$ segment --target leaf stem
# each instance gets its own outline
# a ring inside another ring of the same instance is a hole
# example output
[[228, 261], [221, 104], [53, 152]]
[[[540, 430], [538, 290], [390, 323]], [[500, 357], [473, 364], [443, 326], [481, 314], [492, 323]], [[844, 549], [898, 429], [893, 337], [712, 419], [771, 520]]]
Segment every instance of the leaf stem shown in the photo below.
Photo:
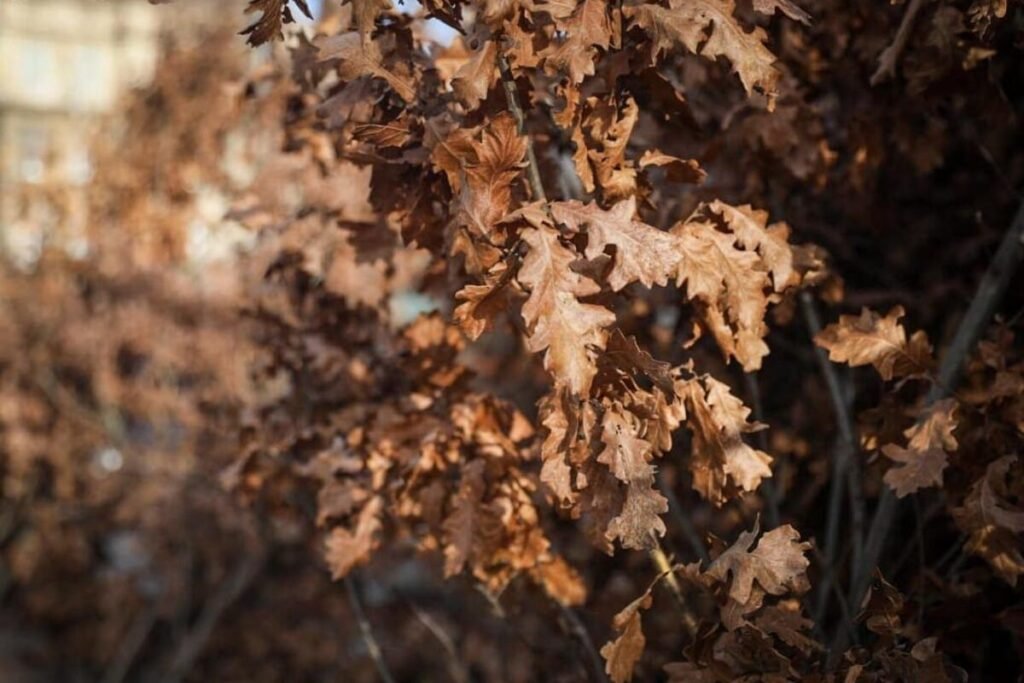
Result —
[[534, 200], [546, 203], [547, 199], [541, 179], [539, 168], [531, 136], [527, 135], [524, 113], [519, 101], [516, 85], [508, 62], [504, 54], [499, 54], [498, 59], [499, 68], [508, 106], [516, 122], [518, 133], [526, 138], [526, 151], [528, 164], [527, 173], [529, 183]]

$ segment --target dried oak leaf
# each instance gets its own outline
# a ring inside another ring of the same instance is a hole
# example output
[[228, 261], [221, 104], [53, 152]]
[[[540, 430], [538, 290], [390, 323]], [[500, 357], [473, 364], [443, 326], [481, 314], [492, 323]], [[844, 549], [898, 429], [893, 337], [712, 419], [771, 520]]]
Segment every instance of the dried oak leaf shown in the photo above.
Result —
[[708, 218], [693, 217], [675, 226], [670, 232], [679, 238], [682, 255], [676, 274], [676, 285], [686, 285], [686, 296], [699, 302], [704, 324], [713, 335], [726, 358], [735, 357], [748, 372], [759, 369], [768, 349], [763, 339], [767, 333], [765, 318], [772, 290], [779, 291], [793, 282], [792, 253], [786, 241], [786, 229], [778, 226], [766, 226], [766, 214], [746, 207], [732, 207], [717, 201], [704, 208]]
[[586, 600], [587, 593], [585, 584], [582, 578], [564, 559], [556, 557], [550, 561], [540, 563], [529, 572], [532, 579], [542, 586], [547, 594], [560, 604], [568, 606], [582, 605]]
[[606, 328], [614, 322], [615, 316], [609, 309], [597, 305], [582, 303], [579, 298], [600, 292], [600, 286], [594, 281], [572, 270], [571, 264], [578, 259], [578, 253], [561, 243], [558, 233], [540, 211], [531, 212], [533, 227], [526, 227], [520, 235], [529, 248], [518, 274], [518, 279], [531, 293], [521, 309], [528, 331], [526, 346], [534, 354], [546, 350], [544, 365], [553, 374], [557, 386], [567, 386], [572, 393], [582, 397], [588, 396], [596, 369], [592, 348], [604, 349], [607, 338]]
[[391, 3], [387, 0], [342, 0], [342, 6], [349, 4], [352, 6], [352, 24], [364, 41], [368, 41], [376, 25], [376, 21], [379, 16], [391, 8]]
[[465, 258], [466, 270], [474, 275], [484, 272], [497, 265], [500, 254], [498, 246], [504, 242], [504, 236], [497, 227], [507, 215], [512, 203], [512, 184], [521, 173], [526, 152], [526, 139], [519, 134], [513, 116], [503, 113], [489, 120], [486, 125], [476, 130], [456, 129], [445, 138], [436, 141], [431, 158], [437, 168], [445, 173], [455, 196], [450, 209], [452, 216], [448, 226], [450, 249], [452, 256], [462, 254]]
[[771, 109], [776, 95], [780, 73], [773, 65], [776, 60], [774, 54], [765, 46], [766, 32], [759, 27], [748, 33], [740, 25], [733, 15], [734, 0], [670, 0], [667, 7], [648, 3], [624, 7], [624, 13], [633, 23], [646, 31], [652, 43], [651, 63], [655, 64], [661, 53], [673, 50], [680, 45], [691, 52], [713, 60], [720, 55], [729, 60], [749, 95], [756, 90], [766, 94]]
[[962, 506], [953, 510], [953, 517], [959, 527], [970, 535], [965, 546], [968, 551], [985, 559], [1000, 577], [1010, 585], [1016, 586], [1019, 576], [1024, 573], [1024, 559], [1022, 555], [1018, 534], [1024, 531], [1024, 512], [1010, 501], [1011, 492], [1007, 480], [1011, 468], [1019, 459], [1015, 456], [1005, 456], [989, 464], [983, 477], [974, 483]]
[[353, 137], [358, 140], [370, 144], [379, 149], [388, 148], [402, 148], [408, 144], [413, 134], [411, 128], [412, 121], [410, 117], [402, 117], [387, 123], [367, 123], [354, 125], [352, 131]]
[[602, 440], [604, 447], [598, 456], [597, 461], [608, 466], [613, 475], [627, 486], [625, 499], [621, 513], [609, 523], [607, 534], [610, 540], [619, 539], [623, 547], [634, 549], [650, 548], [654, 540], [652, 534], [664, 536], [666, 528], [660, 516], [668, 511], [668, 503], [655, 486], [655, 473], [650, 461], [652, 457], [652, 445], [638, 436], [636, 427], [621, 405], [613, 405], [606, 410], [602, 422]]
[[374, 496], [361, 508], [354, 532], [342, 527], [335, 527], [327, 538], [325, 545], [325, 558], [334, 580], [338, 580], [347, 575], [355, 565], [367, 562], [372, 552], [377, 546], [376, 536], [381, 528], [380, 514], [383, 506], [382, 497]]
[[757, 253], [761, 259], [761, 266], [771, 275], [774, 292], [779, 292], [796, 283], [798, 279], [795, 273], [793, 249], [788, 243], [789, 229], [784, 223], [768, 225], [768, 215], [766, 211], [755, 209], [749, 205], [735, 207], [715, 199], [708, 206], [708, 210], [713, 214], [721, 217], [728, 229], [736, 238], [737, 242], [746, 249]]
[[641, 169], [658, 168], [664, 169], [666, 179], [671, 182], [695, 184], [702, 184], [706, 178], [707, 174], [695, 159], [684, 159], [667, 154], [656, 149], [648, 149], [641, 157], [638, 164]]
[[415, 84], [406, 77], [388, 69], [383, 64], [383, 59], [378, 42], [371, 40], [365, 40], [358, 30], [322, 38], [314, 42], [320, 50], [320, 61], [338, 60], [339, 76], [346, 81], [351, 81], [364, 76], [370, 76], [384, 80], [405, 102], [410, 103], [415, 100], [416, 91]]
[[699, 301], [705, 322], [727, 357], [735, 356], [747, 370], [757, 369], [768, 350], [763, 340], [768, 329], [763, 318], [774, 296], [800, 280], [793, 266], [793, 252], [787, 240], [789, 229], [782, 225], [767, 226], [767, 214], [747, 206], [735, 207], [716, 201], [703, 208], [709, 220], [691, 219], [664, 233], [637, 220], [635, 199], [631, 197], [604, 211], [596, 203], [586, 204], [575, 201], [557, 202], [552, 205], [552, 216], [570, 230], [587, 236], [586, 256], [591, 259], [601, 256], [608, 247], [615, 247], [614, 265], [606, 277], [615, 292], [635, 281], [647, 286], [664, 285], [673, 277], [681, 287], [685, 282], [687, 297]]
[[586, 461], [590, 456], [589, 429], [586, 422], [593, 422], [593, 410], [585, 403], [578, 411], [570, 407], [571, 396], [563, 389], [548, 395], [541, 402], [539, 408], [541, 424], [547, 429], [547, 434], [541, 446], [542, 465], [540, 477], [542, 482], [548, 486], [563, 506], [571, 506], [577, 502], [577, 494], [572, 485], [573, 465]]
[[503, 262], [499, 262], [486, 274], [484, 284], [469, 284], [456, 293], [456, 299], [461, 302], [453, 312], [453, 318], [470, 340], [476, 340], [491, 327], [496, 316], [507, 307], [510, 294], [511, 269]]
[[884, 480], [901, 498], [922, 488], [942, 485], [944, 471], [948, 463], [948, 453], [956, 450], [958, 445], [953, 433], [957, 425], [954, 413], [957, 407], [956, 399], [945, 399], [932, 404], [913, 426], [904, 431], [909, 443], [906, 448], [893, 444], [885, 444], [881, 450], [884, 455], [899, 464], [890, 468], [884, 475]]
[[771, 457], [764, 452], [754, 449], [743, 441], [742, 434], [759, 430], [760, 426], [746, 421], [751, 411], [740, 400], [731, 394], [728, 386], [709, 376], [691, 380], [680, 385], [689, 411], [688, 425], [694, 434], [690, 467], [693, 477], [693, 487], [714, 505], [722, 505], [726, 499], [725, 491], [730, 481], [744, 491], [756, 490], [763, 478], [771, 476]]
[[576, 154], [581, 155], [584, 150], [587, 156], [574, 159], [577, 170], [584, 182], [589, 175], [600, 189], [606, 201], [630, 197], [636, 193], [636, 170], [632, 161], [626, 159], [626, 152], [630, 137], [639, 117], [639, 107], [631, 96], [621, 105], [614, 96], [607, 99], [592, 97], [586, 101], [589, 112], [581, 123], [584, 140], [575, 140], [577, 147]]
[[[649, 353], [640, 347], [635, 337], [627, 337], [619, 330], [615, 328], [610, 335], [606, 352], [600, 359], [630, 377], [640, 373], [646, 376], [666, 395], [675, 396], [675, 380], [671, 365], [667, 362], [657, 360]], [[682, 414], [678, 417], [682, 419], [686, 415]]]
[[837, 323], [831, 324], [815, 336], [815, 343], [829, 352], [829, 359], [835, 362], [844, 362], [854, 367], [872, 364], [885, 381], [901, 377], [917, 377], [926, 375], [931, 364], [931, 348], [924, 333], [920, 331], [914, 334], [908, 343], [905, 330], [898, 320], [904, 315], [904, 309], [897, 305], [884, 317], [864, 307], [859, 316], [842, 315]]
[[995, 461], [989, 465], [983, 478], [977, 485], [979, 506], [986, 519], [998, 526], [1013, 533], [1024, 533], [1024, 511], [1018, 505], [1014, 506], [1009, 500], [1011, 496], [1006, 483], [1010, 469], [1019, 459], [1015, 456], [1006, 456]]
[[790, 525], [781, 526], [764, 534], [753, 551], [749, 550], [759, 534], [759, 520], [751, 531], [742, 533], [735, 543], [712, 562], [705, 574], [725, 583], [728, 575], [733, 575], [728, 596], [740, 605], [747, 605], [755, 591], [754, 583], [769, 594], [779, 596], [789, 591], [802, 592], [808, 588], [806, 573], [810, 561], [804, 555], [811, 547], [811, 543], [799, 542], [799, 532]]
[[544, 56], [544, 64], [568, 73], [572, 82], [581, 83], [585, 77], [595, 74], [594, 62], [598, 48], [606, 50], [610, 47], [613, 35], [613, 26], [609, 13], [608, 0], [583, 0], [565, 20], [556, 22], [558, 30], [564, 34], [564, 40], [553, 45], [549, 53]]
[[593, 259], [601, 255], [608, 246], [615, 246], [615, 265], [608, 275], [608, 282], [614, 291], [619, 291], [632, 282], [639, 282], [648, 287], [665, 285], [674, 273], [681, 256], [679, 240], [675, 235], [658, 230], [636, 219], [636, 200], [631, 197], [616, 204], [609, 210], [602, 209], [595, 203], [586, 204], [576, 201], [554, 202], [551, 206], [552, 216], [572, 231], [587, 234], [586, 257]]
[[641, 657], [645, 646], [645, 638], [642, 630], [641, 611], [649, 608], [652, 603], [652, 598], [649, 590], [628, 605], [614, 617], [613, 624], [619, 634], [616, 639], [605, 644], [599, 651], [606, 661], [605, 671], [614, 683], [624, 683], [632, 679], [634, 667]]
[[813, 621], [801, 615], [799, 602], [795, 600], [788, 600], [779, 604], [766, 607], [760, 611], [754, 620], [754, 625], [763, 631], [777, 637], [787, 644], [799, 650], [806, 656], [823, 649], [822, 645], [805, 634], [813, 628]]
[[[261, 12], [260, 18], [240, 33], [240, 35], [248, 35], [247, 42], [250, 46], [255, 47], [272, 40], [281, 38], [283, 25], [294, 21], [289, 4], [289, 0], [251, 0], [245, 9], [245, 13]], [[313, 18], [308, 6], [306, 0], [294, 0], [296, 5], [304, 15], [311, 19]]]
[[618, 482], [606, 467], [589, 458], [580, 464], [578, 478], [584, 480], [586, 485], [579, 493], [580, 526], [588, 540], [595, 546], [610, 556], [614, 553], [614, 545], [609, 538], [608, 529], [611, 523], [622, 511], [625, 497]]
[[769, 16], [773, 15], [778, 10], [793, 20], [798, 21], [806, 25], [810, 25], [810, 15], [791, 0], [753, 0], [753, 9], [757, 12]]
[[454, 502], [451, 512], [443, 523], [444, 538], [445, 576], [449, 577], [459, 573], [474, 555], [482, 540], [493, 536], [496, 528], [500, 526], [500, 520], [496, 519], [493, 511], [487, 508], [484, 498], [486, 487], [485, 475], [487, 460], [477, 459], [463, 466], [458, 492], [453, 498]]
[[482, 100], [486, 99], [488, 93], [497, 78], [497, 66], [498, 44], [496, 40], [487, 40], [475, 54], [457, 70], [451, 82], [452, 88], [456, 96], [471, 111], [478, 108]]
[[880, 571], [876, 568], [872, 582], [862, 601], [857, 621], [864, 622], [868, 629], [874, 633], [887, 638], [901, 635], [904, 629], [902, 619], [905, 601], [902, 595], [896, 588], [886, 581]]

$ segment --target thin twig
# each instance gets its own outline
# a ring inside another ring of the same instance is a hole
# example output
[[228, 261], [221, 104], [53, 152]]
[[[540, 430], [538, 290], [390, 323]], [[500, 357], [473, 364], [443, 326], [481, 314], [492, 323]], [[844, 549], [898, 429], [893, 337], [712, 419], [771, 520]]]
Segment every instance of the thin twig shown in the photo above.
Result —
[[592, 680], [600, 682], [607, 681], [603, 661], [584, 624], [574, 609], [555, 600], [570, 629], [585, 650], [591, 670]]
[[649, 556], [659, 573], [659, 579], [663, 579], [667, 584], [676, 601], [681, 613], [684, 627], [692, 638], [697, 633], [697, 621], [690, 607], [687, 603], [681, 586], [675, 573], [676, 567], [665, 553], [660, 544], [655, 533], [651, 531], [651, 537], [654, 543], [653, 547], [649, 550]]
[[163, 683], [176, 683], [185, 678], [207, 644], [217, 624], [225, 612], [244, 592], [258, 573], [263, 564], [264, 555], [261, 551], [246, 555], [239, 563], [235, 570], [224, 582], [215, 594], [207, 601], [194, 626], [182, 640], [179, 645], [168, 670], [162, 679]]
[[670, 513], [679, 526], [685, 539], [697, 558], [701, 560], [705, 567], [710, 564], [711, 558], [696, 528], [689, 517], [685, 515], [680, 501], [672, 488], [666, 484], [662, 477], [658, 476], [658, 488], [668, 500]]
[[[840, 609], [841, 617], [839, 628], [847, 630], [850, 637], [856, 641], [856, 634], [853, 630], [853, 618], [846, 597], [843, 592], [837, 584], [833, 582], [831, 585], [831, 589], [835, 597]], [[831, 571], [831, 568], [827, 566], [827, 561], [817, 546], [812, 544], [812, 551], [818, 563], [824, 567], [827, 571]], [[821, 629], [822, 625], [820, 619], [816, 617], [814, 620], [815, 624], [815, 629]]]
[[441, 644], [446, 653], [446, 663], [450, 675], [455, 683], [464, 683], [469, 680], [468, 674], [465, 667], [459, 659], [456, 647], [452, 638], [442, 625], [437, 622], [429, 613], [422, 609], [410, 600], [405, 600], [416, 617]]
[[654, 541], [654, 545], [649, 551], [649, 555], [652, 561], [659, 573], [665, 576], [665, 580], [678, 603], [682, 606], [686, 605], [685, 599], [680, 585], [676, 576], [672, 569], [673, 565], [662, 548], [655, 534], [652, 531], [651, 536]]
[[[778, 491], [775, 485], [775, 478], [765, 478], [761, 485], [766, 503], [765, 510], [769, 529], [779, 527], [781, 520], [779, 506]], [[764, 412], [757, 371], [743, 374], [747, 390], [752, 406], [754, 419], [759, 423], [764, 423]], [[757, 434], [758, 448], [765, 453], [769, 450], [766, 432], [762, 428]]]
[[[948, 389], [956, 386], [962, 374], [964, 364], [992, 317], [1024, 256], [1024, 202], [1019, 208], [976, 292], [940, 365], [938, 379], [932, 386], [925, 400], [927, 406], [947, 396]], [[867, 589], [872, 572], [877, 566], [886, 541], [899, 512], [899, 502], [891, 488], [885, 486], [883, 490], [866, 541], [863, 559], [856, 571], [850, 603], [858, 606]], [[837, 644], [846, 645], [837, 635]]]
[[519, 134], [525, 136], [528, 165], [527, 174], [534, 200], [546, 203], [547, 199], [543, 186], [531, 136], [527, 135], [523, 110], [520, 104], [514, 78], [507, 60], [503, 54], [499, 54], [498, 63], [502, 81], [505, 91], [507, 104], [516, 122]]
[[961, 532], [957, 539], [933, 565], [934, 571], [938, 572], [951, 560], [961, 552], [968, 537], [966, 533]]
[[157, 619], [158, 611], [155, 603], [149, 603], [137, 616], [123, 639], [118, 651], [102, 677], [102, 683], [121, 683], [131, 668]]
[[972, 556], [967, 552], [961, 552], [951, 564], [945, 576], [947, 582], [953, 581], [963, 565]]
[[[924, 536], [924, 519], [920, 504], [920, 498], [914, 495], [913, 500], [913, 507], [915, 519], [915, 545], [917, 549], [918, 567], [918, 582], [922, 581], [922, 574], [926, 565], [926, 554]], [[923, 627], [924, 617], [924, 599], [919, 592], [917, 602], [918, 604], [917, 619], [919, 627]]]
[[[814, 345], [815, 356], [827, 386], [835, 414], [840, 438], [832, 453], [832, 478], [830, 485], [824, 552], [826, 572], [819, 592], [814, 621], [819, 621], [824, 615], [832, 585], [836, 578], [835, 564], [838, 547], [839, 527], [842, 497], [845, 489], [850, 509], [853, 566], [859, 566], [863, 552], [864, 506], [861, 492], [859, 463], [856, 458], [857, 448], [856, 428], [835, 366], [830, 362], [824, 349]], [[801, 292], [800, 300], [809, 334], [813, 340], [821, 330], [822, 325], [811, 293]]]
[[925, 0], [912, 0], [903, 16], [892, 43], [880, 54], [877, 69], [870, 79], [871, 86], [877, 85], [887, 78], [895, 76], [898, 63], [909, 39], [915, 18], [924, 5]]
[[[916, 544], [906, 544], [906, 545], [896, 561], [892, 563], [888, 573], [894, 576], [898, 575], [915, 552], [916, 548]], [[943, 497], [939, 496], [929, 506], [923, 513], [924, 524], [926, 524], [944, 507], [946, 502]], [[940, 566], [938, 563], [933, 563], [933, 569], [937, 571]]]
[[368, 652], [376, 667], [381, 680], [385, 683], [394, 683], [394, 679], [386, 665], [380, 648], [363, 608], [357, 587], [351, 574], [344, 576], [343, 581], [347, 594], [351, 609], [360, 629], [363, 640]]

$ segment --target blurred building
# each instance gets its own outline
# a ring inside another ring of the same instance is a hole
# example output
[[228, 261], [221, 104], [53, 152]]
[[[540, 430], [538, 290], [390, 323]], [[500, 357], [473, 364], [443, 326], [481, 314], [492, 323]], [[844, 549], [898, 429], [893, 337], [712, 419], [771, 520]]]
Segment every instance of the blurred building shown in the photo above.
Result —
[[91, 173], [86, 145], [89, 127], [97, 115], [109, 109], [124, 86], [144, 81], [152, 71], [156, 54], [157, 8], [137, 0], [99, 2], [87, 0], [8, 0], [0, 3], [0, 191], [4, 200], [2, 218], [10, 218], [10, 191], [17, 183], [42, 181], [49, 159], [55, 162], [54, 171], [71, 183], [84, 183]]
[[92, 175], [87, 144], [98, 117], [112, 108], [125, 88], [145, 83], [154, 71], [161, 32], [187, 30], [225, 11], [226, 4], [233, 13], [238, 3], [179, 0], [175, 5], [153, 5], [143, 0], [0, 0], [0, 237], [5, 245], [19, 236], [5, 233], [14, 216], [13, 188], [25, 183], [37, 183], [46, 178], [75, 185], [84, 185]]

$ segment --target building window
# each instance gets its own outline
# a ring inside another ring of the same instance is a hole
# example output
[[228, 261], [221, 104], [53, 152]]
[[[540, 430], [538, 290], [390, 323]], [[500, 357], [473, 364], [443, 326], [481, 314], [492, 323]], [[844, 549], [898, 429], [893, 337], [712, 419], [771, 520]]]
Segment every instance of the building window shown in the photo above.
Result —
[[85, 45], [76, 47], [71, 71], [70, 98], [73, 106], [81, 108], [91, 108], [104, 107], [109, 104], [114, 90], [112, 82], [113, 75], [109, 53], [99, 46]]
[[46, 128], [36, 125], [24, 125], [17, 130], [17, 170], [19, 178], [23, 181], [32, 183], [39, 182], [44, 178], [48, 143]]
[[64, 160], [66, 176], [69, 182], [78, 185], [82, 185], [88, 182], [92, 176], [92, 167], [88, 150], [83, 144], [72, 148], [66, 152]]
[[34, 99], [52, 99], [59, 96], [60, 90], [59, 80], [61, 72], [57, 67], [57, 62], [54, 45], [46, 42], [35, 40], [23, 40], [18, 50], [17, 82], [19, 89]]

